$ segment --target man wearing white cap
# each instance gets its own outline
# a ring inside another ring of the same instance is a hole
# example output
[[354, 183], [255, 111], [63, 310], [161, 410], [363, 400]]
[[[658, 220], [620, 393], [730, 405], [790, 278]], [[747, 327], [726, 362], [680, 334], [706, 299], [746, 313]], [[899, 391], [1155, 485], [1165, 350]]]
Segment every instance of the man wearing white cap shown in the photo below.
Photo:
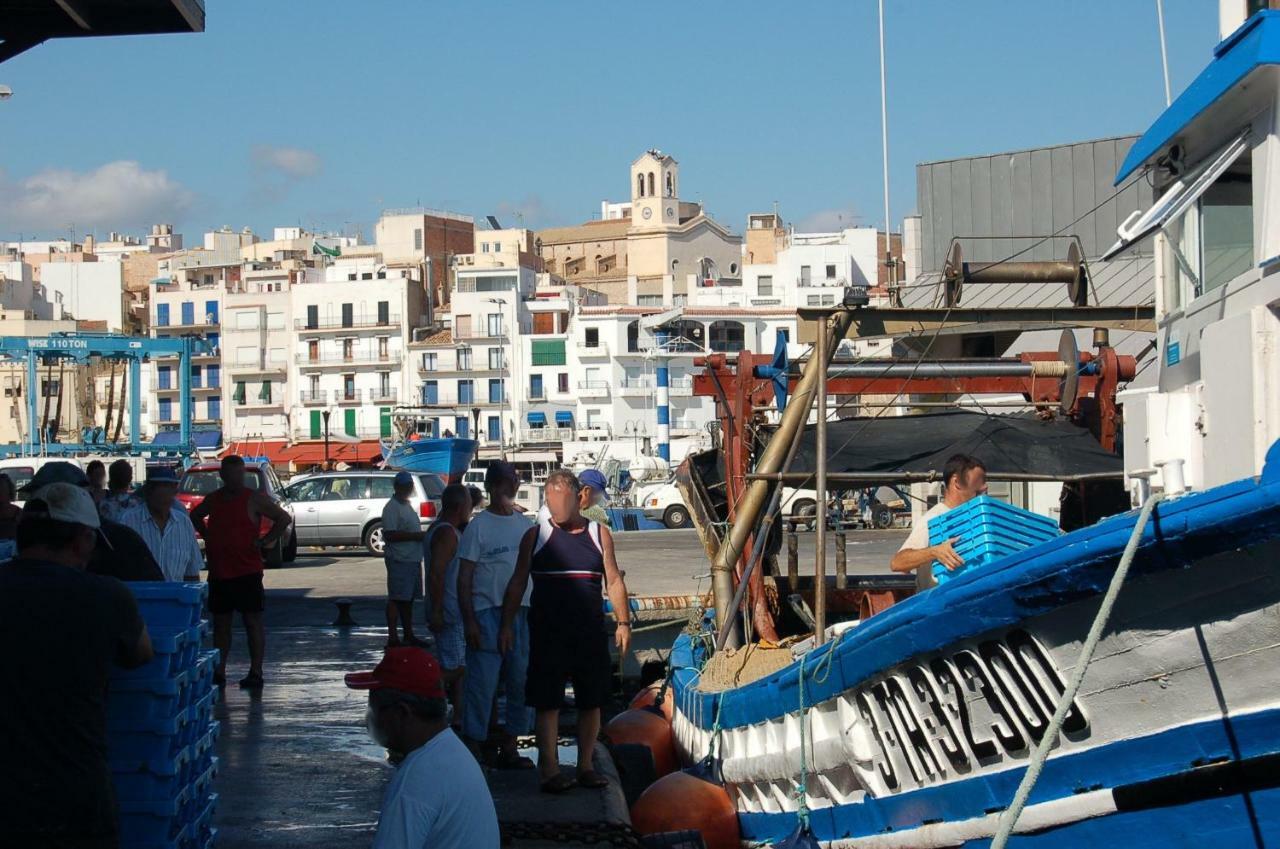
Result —
[[[414, 480], [409, 472], [401, 471], [394, 476], [394, 495], [384, 506], [381, 517], [388, 592], [386, 615], [388, 631], [388, 647], [407, 645], [423, 648], [430, 644], [416, 637], [413, 628], [413, 605], [423, 594], [423, 557], [422, 542], [426, 534], [422, 529], [419, 514], [409, 500], [414, 491]], [[405, 635], [402, 641], [397, 631], [397, 620]]]
[[93, 499], [85, 489], [70, 483], [53, 483], [29, 494], [17, 528], [18, 557], [0, 569], [0, 719], [4, 745], [0, 745], [0, 829], [5, 846], [114, 847], [118, 841], [116, 804], [106, 750], [106, 707], [108, 673], [112, 663], [132, 669], [149, 661], [154, 651], [133, 595], [117, 580], [84, 571], [98, 540], [100, 521]]

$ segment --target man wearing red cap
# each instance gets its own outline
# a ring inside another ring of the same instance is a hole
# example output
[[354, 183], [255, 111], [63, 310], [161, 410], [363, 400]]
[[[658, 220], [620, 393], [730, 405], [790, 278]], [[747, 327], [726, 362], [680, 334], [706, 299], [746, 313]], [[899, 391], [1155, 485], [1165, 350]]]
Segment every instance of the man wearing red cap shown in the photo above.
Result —
[[495, 807], [483, 774], [473, 756], [449, 727], [449, 710], [440, 667], [434, 657], [419, 647], [390, 648], [372, 672], [347, 674], [346, 686], [369, 691], [367, 726], [374, 741], [403, 759], [386, 792], [372, 849], [452, 849], [458, 847], [489, 849], [499, 846], [500, 839]]

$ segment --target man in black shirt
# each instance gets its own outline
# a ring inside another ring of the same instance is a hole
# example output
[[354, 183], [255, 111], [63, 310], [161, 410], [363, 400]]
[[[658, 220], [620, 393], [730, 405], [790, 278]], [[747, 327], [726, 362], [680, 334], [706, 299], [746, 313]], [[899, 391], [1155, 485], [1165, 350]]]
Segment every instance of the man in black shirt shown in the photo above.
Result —
[[[164, 581], [164, 575], [141, 536], [130, 528], [118, 522], [102, 519], [98, 530], [101, 536], [91, 556], [86, 572], [116, 578], [123, 581]], [[55, 461], [43, 465], [28, 484], [19, 491], [20, 498], [29, 498], [44, 487], [54, 483], [64, 483], [90, 490], [91, 484], [85, 472], [75, 464], [63, 461]]]
[[150, 639], [131, 593], [116, 579], [87, 574], [84, 570], [97, 541], [98, 515], [90, 495], [82, 488], [60, 482], [43, 488], [28, 499], [17, 528], [17, 558], [0, 566], [0, 694], [0, 843], [37, 849], [114, 849], [117, 845], [117, 814], [106, 750], [106, 700], [109, 669], [112, 663], [134, 669], [153, 657]]

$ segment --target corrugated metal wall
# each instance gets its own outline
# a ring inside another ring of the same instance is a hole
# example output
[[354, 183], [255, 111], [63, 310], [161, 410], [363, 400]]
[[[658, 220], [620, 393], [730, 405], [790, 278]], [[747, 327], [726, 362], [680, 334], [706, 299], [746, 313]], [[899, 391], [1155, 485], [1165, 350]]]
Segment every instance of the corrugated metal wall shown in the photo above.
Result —
[[[917, 166], [918, 207], [921, 215], [922, 269], [924, 273], [940, 271], [952, 236], [996, 236], [993, 240], [961, 239], [966, 260], [998, 261], [1031, 244], [1034, 240], [1013, 238], [1019, 236], [1044, 236], [1060, 231], [1081, 238], [1087, 258], [1096, 257], [1115, 241], [1117, 224], [1134, 210], [1147, 208], [1152, 200], [1152, 190], [1145, 178], [1139, 177], [1117, 196], [1111, 181], [1136, 135], [993, 155], [921, 164]], [[1027, 260], [1065, 259], [1068, 241], [1060, 237], [1046, 242], [1017, 258]]]

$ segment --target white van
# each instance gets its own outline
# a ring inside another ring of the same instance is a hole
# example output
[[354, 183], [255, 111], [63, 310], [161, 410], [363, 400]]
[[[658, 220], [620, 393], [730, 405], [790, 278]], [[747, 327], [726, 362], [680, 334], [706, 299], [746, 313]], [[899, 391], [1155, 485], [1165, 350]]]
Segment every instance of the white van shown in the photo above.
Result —
[[69, 462], [83, 469], [94, 460], [100, 460], [107, 467], [117, 460], [123, 459], [131, 464], [135, 483], [140, 483], [145, 479], [146, 469], [146, 458], [130, 456], [40, 456], [38, 457], [20, 457], [0, 458], [0, 474], [6, 474], [13, 482], [15, 489], [19, 489], [30, 482], [40, 468], [47, 463], [56, 462]]

